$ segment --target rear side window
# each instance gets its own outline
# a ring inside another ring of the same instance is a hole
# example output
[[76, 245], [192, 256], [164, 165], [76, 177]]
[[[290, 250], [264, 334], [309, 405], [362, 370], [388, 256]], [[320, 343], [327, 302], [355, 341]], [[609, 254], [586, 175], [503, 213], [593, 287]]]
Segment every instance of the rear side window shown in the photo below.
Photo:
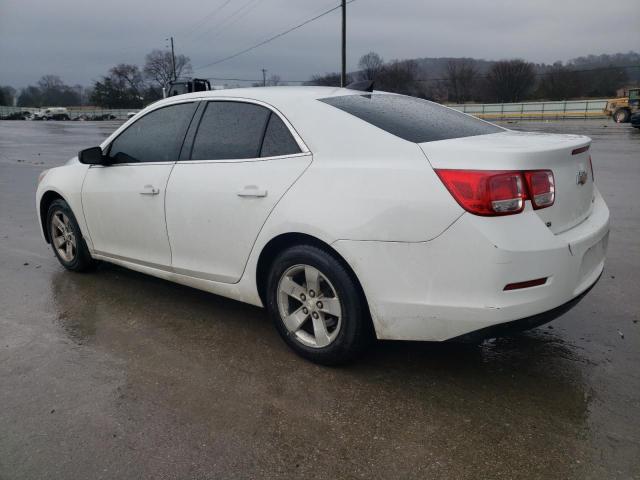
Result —
[[201, 160], [242, 159], [259, 157], [264, 132], [271, 112], [266, 108], [254, 104], [241, 102], [211, 101], [207, 105], [203, 115], [194, 141], [191, 158], [193, 160]]
[[168, 106], [158, 109], [147, 114], [131, 125], [112, 142], [109, 151], [109, 157], [113, 163], [163, 162], [176, 161], [188, 126], [196, 106], [195, 102]]
[[503, 132], [504, 129], [425, 100], [408, 96], [392, 94], [367, 94], [365, 95], [350, 95], [325, 98], [319, 100], [344, 111], [405, 140], [418, 143]]
[[267, 128], [265, 134], [260, 157], [267, 157], [300, 153], [300, 149], [297, 143], [284, 123], [277, 114], [271, 113]]

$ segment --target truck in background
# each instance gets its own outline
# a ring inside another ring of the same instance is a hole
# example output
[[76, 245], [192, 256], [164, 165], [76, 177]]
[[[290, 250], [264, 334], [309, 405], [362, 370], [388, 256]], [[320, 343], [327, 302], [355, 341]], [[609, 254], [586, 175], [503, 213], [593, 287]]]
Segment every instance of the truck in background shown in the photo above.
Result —
[[70, 115], [68, 109], [64, 107], [47, 107], [47, 108], [34, 112], [32, 116], [32, 120], [70, 120]]
[[625, 123], [629, 122], [632, 115], [640, 110], [640, 88], [629, 88], [622, 97], [608, 100], [604, 110], [605, 113], [609, 116], [617, 123]]
[[208, 91], [212, 89], [209, 81], [205, 79], [183, 77], [170, 82], [168, 90], [163, 90], [163, 97], [167, 97], [201, 91]]

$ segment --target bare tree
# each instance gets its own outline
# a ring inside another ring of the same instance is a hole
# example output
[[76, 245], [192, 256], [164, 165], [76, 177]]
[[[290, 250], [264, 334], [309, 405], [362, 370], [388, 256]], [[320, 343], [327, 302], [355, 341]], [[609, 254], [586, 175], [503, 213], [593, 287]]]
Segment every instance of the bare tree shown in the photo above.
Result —
[[18, 105], [30, 107], [53, 106], [73, 106], [81, 104], [81, 97], [73, 88], [67, 85], [57, 75], [44, 75], [38, 82], [37, 86], [30, 85], [22, 90], [18, 99]]
[[379, 89], [397, 93], [420, 96], [424, 96], [418, 77], [418, 67], [416, 62], [412, 60], [394, 60], [384, 65], [377, 77], [376, 83]]
[[276, 74], [272, 74], [266, 81], [266, 85], [269, 86], [282, 86], [287, 85], [285, 84], [287, 83], [282, 81], [280, 76]]
[[520, 59], [497, 61], [490, 69], [487, 75], [487, 89], [491, 99], [498, 102], [518, 102], [525, 99], [533, 87], [535, 82], [535, 72], [533, 64]]
[[138, 66], [130, 64], [119, 64], [109, 70], [109, 74], [100, 80], [94, 83], [90, 98], [92, 102], [103, 107], [112, 108], [139, 108], [143, 106], [146, 90], [142, 74]]
[[472, 98], [474, 88], [476, 84], [478, 76], [478, 72], [472, 60], [464, 59], [458, 59], [454, 60], [450, 60], [447, 65], [445, 75], [445, 83], [448, 90], [448, 94], [449, 100], [453, 100], [457, 103], [464, 103]]
[[423, 92], [421, 95], [420, 93], [416, 96], [421, 96], [429, 100], [435, 101], [439, 103], [444, 103], [449, 101], [449, 90], [447, 85], [447, 81], [443, 79], [434, 79], [430, 81], [422, 84]]
[[[156, 49], [146, 55], [143, 71], [145, 78], [151, 82], [151, 86], [159, 90], [163, 88], [167, 88], [173, 79], [173, 66], [171, 52]], [[175, 72], [178, 77], [192, 73], [192, 67], [190, 62], [190, 58], [184, 55], [176, 55], [175, 60]]]
[[574, 97], [579, 97], [581, 94], [582, 87], [578, 73], [577, 73], [562, 65], [562, 62], [556, 62], [541, 78], [536, 91], [537, 97], [552, 100], [564, 100]]
[[110, 69], [111, 78], [118, 84], [122, 85], [126, 88], [130, 89], [133, 95], [140, 97], [144, 94], [145, 85], [143, 77], [138, 66], [131, 64], [119, 64]]
[[[313, 75], [310, 81], [306, 82], [305, 81], [305, 85], [330, 86], [340, 86], [341, 77], [340, 73], [333, 72], [322, 75]], [[351, 82], [351, 78], [350, 75], [347, 75], [347, 84]]]
[[55, 75], [44, 75], [38, 82], [38, 87], [44, 91], [49, 90], [54, 90], [63, 88], [65, 85], [59, 76]]
[[375, 80], [378, 76], [382, 70], [384, 66], [384, 61], [382, 57], [375, 52], [371, 51], [360, 58], [358, 65], [361, 71], [360, 75], [363, 80]]

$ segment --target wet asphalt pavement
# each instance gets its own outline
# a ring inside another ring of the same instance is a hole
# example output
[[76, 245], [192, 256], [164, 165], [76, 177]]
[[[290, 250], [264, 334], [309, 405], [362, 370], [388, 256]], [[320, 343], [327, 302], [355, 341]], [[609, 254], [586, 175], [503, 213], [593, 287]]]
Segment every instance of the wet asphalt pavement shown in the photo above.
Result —
[[81, 148], [95, 145], [116, 127], [116, 123], [64, 122], [0, 122], [0, 479], [81, 479], [356, 478], [511, 478], [640, 479], [640, 130], [603, 120], [584, 121], [511, 123], [510, 128], [586, 134], [593, 138], [592, 150], [596, 180], [613, 214], [608, 259], [602, 280], [578, 306], [549, 325], [512, 338], [489, 341], [480, 346], [399, 342], [378, 343], [355, 365], [333, 369], [316, 366], [295, 356], [281, 341], [263, 310], [104, 264], [91, 274], [66, 273], [40, 237], [34, 207], [35, 183], [40, 170], [63, 163]]

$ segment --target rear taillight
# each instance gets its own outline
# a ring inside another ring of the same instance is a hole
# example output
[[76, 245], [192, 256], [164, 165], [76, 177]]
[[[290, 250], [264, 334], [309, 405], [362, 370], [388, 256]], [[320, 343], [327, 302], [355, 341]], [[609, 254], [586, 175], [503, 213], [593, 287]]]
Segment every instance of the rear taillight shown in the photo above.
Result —
[[531, 199], [533, 208], [536, 209], [544, 208], [553, 205], [555, 198], [555, 189], [553, 173], [549, 170], [542, 170], [538, 171], [530, 171], [524, 172], [528, 187], [529, 197]]
[[435, 171], [459, 204], [466, 210], [477, 215], [490, 216], [518, 213], [523, 210], [526, 196], [522, 174], [518, 172], [463, 170], [456, 170], [440, 169]]
[[553, 205], [555, 197], [555, 187], [553, 174], [550, 170], [518, 171], [457, 170], [447, 169], [436, 169], [437, 174], [457, 202], [467, 211], [476, 215], [489, 216], [494, 216], [514, 214], [522, 212], [527, 199], [531, 199], [534, 209], [544, 208]]

